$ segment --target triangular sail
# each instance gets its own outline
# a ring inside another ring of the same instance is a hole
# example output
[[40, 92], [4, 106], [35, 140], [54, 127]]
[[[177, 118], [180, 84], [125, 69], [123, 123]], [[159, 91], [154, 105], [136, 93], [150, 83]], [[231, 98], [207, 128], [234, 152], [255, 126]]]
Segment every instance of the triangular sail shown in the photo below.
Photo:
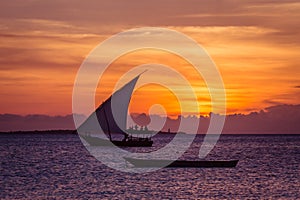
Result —
[[141, 73], [114, 93], [93, 112], [87, 119], [79, 128], [81, 133], [85, 133], [89, 134], [90, 133], [95, 134], [98, 129], [99, 131], [98, 124], [99, 124], [103, 132], [107, 134], [113, 133], [112, 134], [116, 133], [123, 134], [126, 129], [127, 117], [128, 108], [133, 90], [134, 90], [136, 83]]

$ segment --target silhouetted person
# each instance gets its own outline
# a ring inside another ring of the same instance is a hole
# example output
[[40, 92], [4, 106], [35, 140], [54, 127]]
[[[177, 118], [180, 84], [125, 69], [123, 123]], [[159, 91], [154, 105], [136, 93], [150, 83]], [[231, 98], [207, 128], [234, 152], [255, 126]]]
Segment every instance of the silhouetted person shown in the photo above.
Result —
[[124, 133], [124, 136], [123, 141], [126, 141], [127, 140], [129, 135], [126, 133]]

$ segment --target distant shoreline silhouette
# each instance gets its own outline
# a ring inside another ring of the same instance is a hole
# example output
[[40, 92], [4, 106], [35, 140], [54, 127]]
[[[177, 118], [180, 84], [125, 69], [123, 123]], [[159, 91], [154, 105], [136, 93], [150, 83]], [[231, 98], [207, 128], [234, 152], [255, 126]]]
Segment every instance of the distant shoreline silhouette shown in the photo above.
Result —
[[[227, 115], [223, 131], [226, 134], [300, 134], [300, 104], [298, 105], [280, 105], [269, 107], [259, 112], [254, 112], [247, 114], [233, 114]], [[0, 132], [20, 131], [65, 130], [75, 130], [73, 119], [73, 115], [59, 116], [35, 115], [26, 115], [26, 116], [10, 114], [0, 114]], [[171, 132], [176, 132], [178, 128], [178, 119], [167, 118], [166, 123], [162, 130], [163, 131], [167, 132], [170, 127]], [[198, 128], [198, 133], [205, 133], [209, 123], [210, 117], [201, 116], [199, 130]], [[190, 124], [194, 122], [196, 118], [192, 116], [184, 117], [183, 120], [187, 120]], [[155, 115], [150, 117], [155, 120], [162, 120], [162, 117]], [[139, 123], [143, 123], [140, 116]], [[146, 121], [148, 119], [142, 114]], [[151, 130], [150, 126], [147, 127]], [[212, 113], [211, 115], [217, 115]]]

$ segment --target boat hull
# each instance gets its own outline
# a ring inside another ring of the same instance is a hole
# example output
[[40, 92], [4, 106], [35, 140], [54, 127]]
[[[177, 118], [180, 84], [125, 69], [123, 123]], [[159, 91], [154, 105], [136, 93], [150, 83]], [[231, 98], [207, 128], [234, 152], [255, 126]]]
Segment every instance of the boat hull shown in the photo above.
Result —
[[191, 161], [177, 160], [172, 162], [171, 160], [156, 160], [136, 159], [132, 158], [124, 157], [124, 159], [136, 167], [141, 168], [150, 168], [161, 167], [163, 166], [169, 168], [167, 167], [178, 168], [229, 168], [237, 166], [238, 160], [232, 160], [224, 161], [226, 160], [206, 161]]
[[82, 138], [91, 146], [112, 146], [112, 142], [115, 146], [126, 147], [151, 147], [153, 143], [153, 141], [148, 139], [149, 140], [142, 139], [144, 140], [135, 140], [117, 141], [111, 141], [95, 137], [87, 136], [79, 136]]
[[147, 141], [112, 141], [113, 144], [117, 146], [124, 147], [151, 147], [153, 143], [153, 141], [151, 140]]

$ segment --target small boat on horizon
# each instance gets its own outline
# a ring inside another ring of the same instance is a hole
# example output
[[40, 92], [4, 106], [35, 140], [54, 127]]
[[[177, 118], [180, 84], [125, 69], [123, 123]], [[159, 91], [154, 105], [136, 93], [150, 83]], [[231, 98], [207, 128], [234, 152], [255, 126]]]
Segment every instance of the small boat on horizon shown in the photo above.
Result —
[[158, 167], [173, 168], [232, 168], [237, 166], [238, 160], [215, 160], [211, 161], [207, 160], [203, 160], [195, 161], [197, 160], [192, 161], [182, 160], [176, 160], [174, 161], [170, 160], [150, 159], [138, 159], [134, 158], [124, 157], [125, 160], [130, 163], [135, 167], [140, 168], [154, 168]]

